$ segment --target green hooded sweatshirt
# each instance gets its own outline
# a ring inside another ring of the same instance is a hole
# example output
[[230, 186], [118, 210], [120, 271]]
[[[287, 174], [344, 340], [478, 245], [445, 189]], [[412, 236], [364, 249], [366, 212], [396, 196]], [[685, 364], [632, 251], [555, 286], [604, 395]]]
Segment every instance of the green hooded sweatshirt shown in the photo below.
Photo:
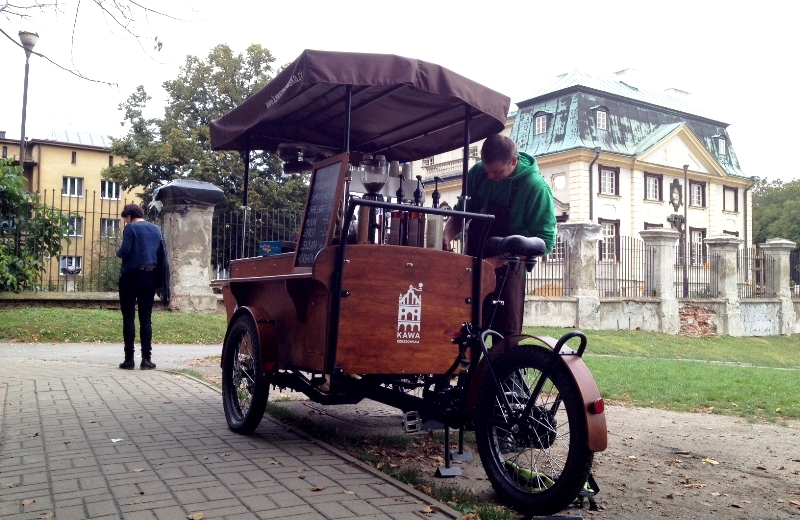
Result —
[[[517, 183], [517, 192], [510, 211], [510, 233], [531, 237], [541, 238], [546, 243], [546, 253], [550, 253], [554, 248], [556, 240], [556, 223], [552, 191], [540, 173], [535, 158], [523, 152], [518, 152], [518, 165], [514, 173], [501, 182], [490, 181], [480, 161], [468, 171], [468, 194], [474, 202], [476, 196], [484, 200], [507, 206], [510, 199], [512, 183]], [[481, 208], [468, 208], [470, 212], [480, 213], [485, 210]], [[454, 209], [459, 210], [463, 209], [463, 201], [459, 200]]]

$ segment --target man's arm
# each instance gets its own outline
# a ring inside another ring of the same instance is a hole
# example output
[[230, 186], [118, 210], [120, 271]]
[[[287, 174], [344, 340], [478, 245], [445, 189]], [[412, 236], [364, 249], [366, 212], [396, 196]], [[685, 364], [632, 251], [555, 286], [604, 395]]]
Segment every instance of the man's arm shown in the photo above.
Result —
[[123, 238], [122, 243], [120, 247], [116, 252], [116, 256], [120, 258], [124, 258], [130, 254], [133, 240], [132, 235], [132, 231], [129, 231], [128, 226], [126, 226], [123, 231]]

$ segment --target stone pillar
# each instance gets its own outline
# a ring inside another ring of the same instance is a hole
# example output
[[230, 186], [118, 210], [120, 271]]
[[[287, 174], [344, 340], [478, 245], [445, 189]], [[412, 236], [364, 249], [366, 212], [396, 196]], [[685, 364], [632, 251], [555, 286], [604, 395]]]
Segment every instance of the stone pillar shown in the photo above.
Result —
[[601, 225], [593, 222], [585, 221], [560, 223], [557, 230], [568, 247], [570, 264], [568, 284], [576, 301], [576, 327], [597, 330], [600, 325], [600, 303], [596, 279], [597, 242], [602, 239]]
[[769, 282], [768, 294], [773, 294], [780, 299], [779, 324], [779, 330], [781, 335], [792, 335], [797, 317], [794, 308], [791, 295], [790, 281], [792, 277], [790, 270], [790, 253], [796, 248], [796, 243], [785, 239], [776, 238], [759, 245], [760, 250], [764, 251], [765, 257], [774, 259], [774, 269], [772, 278]]
[[[665, 333], [678, 334], [681, 328], [679, 312], [679, 305], [675, 290], [675, 274], [676, 252], [675, 247], [680, 235], [678, 231], [670, 229], [652, 229], [639, 232], [644, 242], [648, 261], [645, 271], [646, 283], [646, 296], [654, 296], [661, 299], [658, 313], [660, 321], [659, 330]], [[652, 249], [652, 255], [648, 253]]]
[[743, 240], [736, 237], [726, 235], [706, 238], [705, 243], [708, 247], [708, 254], [711, 265], [712, 287], [715, 282], [719, 292], [714, 297], [724, 300], [724, 308], [719, 320], [719, 333], [738, 337], [743, 335], [744, 331], [738, 293], [737, 251]]
[[187, 312], [215, 312], [217, 308], [217, 298], [210, 286], [212, 230], [214, 206], [222, 197], [222, 191], [212, 184], [198, 181], [178, 180], [159, 188], [154, 197], [155, 201], [161, 201], [163, 205], [163, 231], [169, 256], [171, 279], [171, 309]]

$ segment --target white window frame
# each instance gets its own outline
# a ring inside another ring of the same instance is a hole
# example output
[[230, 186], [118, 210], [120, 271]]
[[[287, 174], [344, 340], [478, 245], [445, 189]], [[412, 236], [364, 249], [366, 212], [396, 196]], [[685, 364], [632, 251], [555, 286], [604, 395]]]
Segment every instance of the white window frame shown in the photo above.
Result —
[[[723, 211], [732, 212], [738, 212], [738, 191], [736, 188], [725, 186], [723, 186]], [[728, 201], [728, 196], [732, 197], [732, 207], [727, 207], [729, 206]]]
[[547, 255], [546, 260], [548, 262], [561, 262], [565, 260], [566, 254], [565, 245], [564, 241], [561, 236], [562, 235], [557, 235], [555, 244], [553, 249], [549, 255]]
[[469, 147], [468, 153], [469, 157], [478, 157], [478, 147], [476, 146], [472, 146], [474, 147]]
[[613, 170], [605, 169], [601, 169], [601, 180], [600, 193], [607, 195], [616, 195], [616, 191], [615, 182], [616, 172]]
[[704, 245], [704, 231], [692, 229], [690, 232], [690, 240], [691, 254], [690, 259], [691, 265], [703, 265], [704, 261], [703, 249]]
[[725, 138], [719, 138], [718, 141], [718, 151], [719, 155], [726, 155], [727, 153], [727, 143]]
[[[101, 236], [103, 238], [112, 238], [119, 237], [120, 235], [121, 224], [120, 219], [108, 218], [100, 218]], [[113, 233], [108, 233], [110, 229]]]
[[83, 198], [83, 191], [84, 179], [80, 177], [63, 176], [62, 181], [62, 196], [76, 197]]
[[422, 160], [422, 165], [425, 166], [431, 166], [435, 164], [435, 157], [431, 156], [432, 157], [424, 158]]
[[690, 206], [697, 207], [703, 207], [703, 185], [699, 183], [690, 183]]
[[59, 263], [59, 276], [64, 276], [62, 269], [69, 267], [73, 267], [82, 271], [82, 256], [60, 256]]
[[596, 110], [596, 124], [598, 130], [607, 130], [608, 128], [607, 116], [607, 112], [603, 110]]
[[83, 235], [84, 219], [81, 217], [74, 217], [69, 217], [68, 224], [68, 229], [67, 236], [72, 237], [82, 237]]
[[607, 262], [612, 262], [616, 261], [616, 223], [610, 222], [604, 222], [600, 224], [603, 234], [603, 246], [601, 249], [601, 254], [600, 261]]
[[119, 183], [111, 181], [105, 180], [101, 180], [101, 184], [100, 191], [101, 199], [110, 200], [120, 200], [121, 188]]
[[659, 178], [654, 176], [645, 176], [645, 196], [646, 200], [655, 201], [660, 201], [659, 192]]
[[547, 115], [543, 114], [535, 117], [534, 122], [534, 135], [538, 135], [546, 133], [547, 129]]

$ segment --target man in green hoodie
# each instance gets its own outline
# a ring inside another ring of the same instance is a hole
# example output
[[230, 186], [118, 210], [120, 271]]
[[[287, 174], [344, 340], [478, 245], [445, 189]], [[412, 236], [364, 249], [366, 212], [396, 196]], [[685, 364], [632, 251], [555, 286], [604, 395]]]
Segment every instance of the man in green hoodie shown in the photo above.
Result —
[[[546, 253], [551, 253], [556, 241], [556, 223], [552, 192], [540, 173], [534, 157], [518, 151], [516, 145], [510, 138], [497, 134], [486, 139], [481, 150], [481, 161], [468, 171], [467, 181], [468, 193], [467, 212], [495, 214], [488, 236], [500, 236], [519, 235], [542, 238], [546, 245]], [[525, 293], [525, 265], [508, 266], [498, 257], [486, 258], [495, 269], [498, 291], [503, 287], [499, 294], [493, 295], [494, 299], [504, 301], [503, 305], [492, 306], [484, 302], [483, 315], [485, 324], [491, 322], [491, 328], [504, 336], [521, 333]], [[449, 218], [444, 231], [444, 247], [448, 251], [452, 239], [462, 231], [463, 219]], [[468, 227], [467, 234], [467, 254], [475, 255], [482, 225]], [[453, 209], [464, 210], [464, 201], [460, 200]], [[491, 302], [492, 295], [486, 301]]]

